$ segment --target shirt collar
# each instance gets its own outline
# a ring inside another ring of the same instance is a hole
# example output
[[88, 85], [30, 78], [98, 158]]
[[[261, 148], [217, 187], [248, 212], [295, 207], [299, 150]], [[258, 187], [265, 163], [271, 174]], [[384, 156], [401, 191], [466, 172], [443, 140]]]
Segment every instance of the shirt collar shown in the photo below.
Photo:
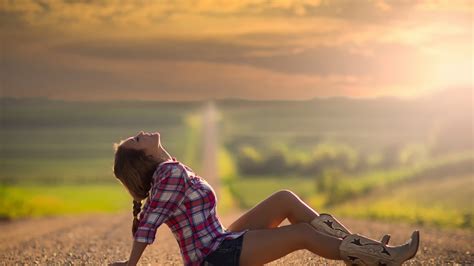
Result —
[[159, 167], [164, 164], [169, 162], [173, 162], [177, 161], [175, 157], [171, 157], [173, 158], [164, 161], [159, 164], [158, 167]]

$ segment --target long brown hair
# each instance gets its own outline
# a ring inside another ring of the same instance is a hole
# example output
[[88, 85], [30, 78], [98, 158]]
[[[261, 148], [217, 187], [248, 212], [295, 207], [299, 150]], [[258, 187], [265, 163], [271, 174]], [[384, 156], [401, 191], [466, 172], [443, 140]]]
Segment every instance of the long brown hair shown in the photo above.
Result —
[[150, 191], [153, 179], [153, 174], [160, 162], [155, 161], [151, 156], [149, 156], [142, 150], [133, 149], [129, 148], [125, 148], [121, 145], [123, 141], [119, 144], [114, 143], [115, 156], [113, 172], [116, 177], [126, 188], [133, 198], [133, 212], [132, 235], [134, 235], [137, 230], [139, 221], [138, 216], [141, 210], [141, 202], [149, 196], [149, 191]]

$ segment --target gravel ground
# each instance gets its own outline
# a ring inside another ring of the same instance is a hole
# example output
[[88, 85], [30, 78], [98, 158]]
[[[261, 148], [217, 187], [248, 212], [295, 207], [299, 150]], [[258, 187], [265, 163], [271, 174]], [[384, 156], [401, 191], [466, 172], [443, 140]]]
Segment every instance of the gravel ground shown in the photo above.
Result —
[[[19, 264], [62, 265], [83, 264], [104, 265], [113, 261], [127, 259], [131, 246], [131, 213], [105, 214], [41, 218], [0, 223], [0, 264], [5, 265]], [[338, 218], [354, 231], [378, 239], [384, 232], [392, 235], [391, 244], [401, 244], [408, 238], [413, 230], [419, 229], [421, 233], [421, 245], [417, 256], [405, 265], [439, 265], [474, 264], [473, 254], [474, 232], [469, 230], [438, 229], [434, 228], [377, 222], [370, 222], [339, 217]], [[163, 225], [159, 228], [155, 242], [146, 249], [140, 261], [141, 265], [182, 265], [178, 246], [167, 226]], [[307, 251], [302, 250], [290, 254], [268, 265], [344, 265], [343, 263], [324, 259]], [[224, 225], [229, 225], [238, 215], [226, 215], [222, 220]]]

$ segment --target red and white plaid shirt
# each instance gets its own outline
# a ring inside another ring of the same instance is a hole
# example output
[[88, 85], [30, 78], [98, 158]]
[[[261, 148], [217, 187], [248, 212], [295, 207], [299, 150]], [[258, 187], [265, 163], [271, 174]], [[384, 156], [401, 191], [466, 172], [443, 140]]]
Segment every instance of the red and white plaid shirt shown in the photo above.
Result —
[[134, 237], [135, 241], [150, 244], [154, 241], [157, 229], [163, 222], [168, 225], [178, 242], [183, 260], [185, 265], [200, 265], [206, 255], [217, 249], [220, 243], [225, 239], [234, 239], [244, 234], [247, 230], [239, 232], [227, 232], [219, 220], [216, 213], [216, 196], [214, 191], [208, 183], [196, 174], [187, 166], [173, 158], [160, 164], [153, 175], [153, 182], [150, 194], [144, 205], [143, 209], [139, 216], [139, 225]]

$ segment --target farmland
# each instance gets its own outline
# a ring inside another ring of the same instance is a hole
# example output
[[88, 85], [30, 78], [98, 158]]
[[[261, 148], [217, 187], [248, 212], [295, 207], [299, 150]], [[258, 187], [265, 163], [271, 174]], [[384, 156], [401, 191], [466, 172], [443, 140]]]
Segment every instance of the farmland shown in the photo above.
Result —
[[[469, 183], [472, 179], [474, 152], [472, 137], [472, 111], [466, 91], [460, 90], [447, 100], [440, 94], [409, 101], [389, 98], [359, 100], [346, 98], [317, 99], [306, 101], [268, 101], [216, 100], [218, 139], [218, 174], [222, 181], [219, 190], [220, 206], [222, 211], [234, 208], [248, 209], [279, 189], [291, 189], [316, 209], [352, 216], [379, 219], [392, 219], [414, 223], [472, 228], [472, 213], [469, 209]], [[203, 102], [163, 102], [141, 101], [107, 102], [70, 102], [41, 99], [6, 99], [1, 99], [2, 112], [0, 194], [1, 217], [8, 219], [27, 216], [39, 216], [92, 211], [111, 212], [130, 209], [130, 198], [112, 173], [114, 143], [140, 131], [160, 131], [163, 147], [179, 160], [193, 168], [198, 174], [202, 173], [203, 133]], [[440, 219], [439, 211], [450, 208], [449, 218]], [[435, 195], [452, 195], [448, 200], [439, 196], [440, 204], [433, 204]], [[429, 190], [418, 191], [420, 183]], [[392, 195], [389, 200], [383, 195]]]

